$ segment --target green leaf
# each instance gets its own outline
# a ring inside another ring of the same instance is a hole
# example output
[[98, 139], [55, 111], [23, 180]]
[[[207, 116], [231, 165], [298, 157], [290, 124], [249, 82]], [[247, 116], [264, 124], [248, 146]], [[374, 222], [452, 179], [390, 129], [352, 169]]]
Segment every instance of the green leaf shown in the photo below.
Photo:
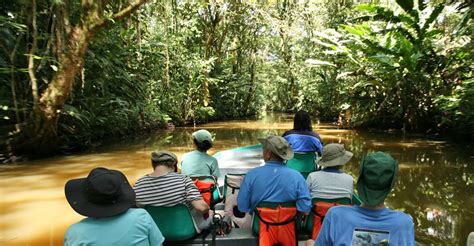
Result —
[[374, 13], [377, 12], [377, 6], [370, 4], [360, 4], [356, 6], [356, 9], [361, 11], [365, 11]]
[[414, 4], [413, 0], [396, 0], [397, 3], [405, 12], [410, 13], [413, 9], [414, 8]]
[[354, 26], [343, 25], [343, 28], [350, 33], [358, 36], [362, 36], [364, 35], [364, 31]]
[[444, 8], [444, 5], [440, 4], [441, 5], [436, 6], [434, 10], [431, 13], [429, 17], [424, 24], [422, 28], [422, 32], [426, 31], [429, 27], [432, 22], [437, 18]]

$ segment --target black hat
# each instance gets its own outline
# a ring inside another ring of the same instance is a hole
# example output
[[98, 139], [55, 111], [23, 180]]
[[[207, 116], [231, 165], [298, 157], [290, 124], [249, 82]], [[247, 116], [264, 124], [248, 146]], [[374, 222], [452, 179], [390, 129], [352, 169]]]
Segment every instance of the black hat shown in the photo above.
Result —
[[86, 178], [69, 180], [65, 186], [65, 192], [68, 202], [73, 209], [78, 213], [85, 216], [99, 218], [104, 217], [108, 217], [120, 214], [126, 211], [135, 205], [135, 195], [134, 191], [128, 182], [124, 174], [116, 170], [111, 170], [100, 167], [92, 170]]

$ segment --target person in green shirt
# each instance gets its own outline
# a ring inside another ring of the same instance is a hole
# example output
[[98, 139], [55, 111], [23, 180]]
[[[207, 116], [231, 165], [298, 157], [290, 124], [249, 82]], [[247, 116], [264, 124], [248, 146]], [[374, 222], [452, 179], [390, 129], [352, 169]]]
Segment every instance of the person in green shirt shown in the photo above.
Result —
[[213, 176], [217, 179], [220, 175], [220, 172], [217, 159], [206, 153], [213, 145], [212, 136], [209, 131], [205, 130], [198, 130], [192, 134], [193, 140], [196, 147], [196, 150], [186, 153], [183, 157], [181, 164], [181, 172], [186, 175], [191, 177], [206, 176]]

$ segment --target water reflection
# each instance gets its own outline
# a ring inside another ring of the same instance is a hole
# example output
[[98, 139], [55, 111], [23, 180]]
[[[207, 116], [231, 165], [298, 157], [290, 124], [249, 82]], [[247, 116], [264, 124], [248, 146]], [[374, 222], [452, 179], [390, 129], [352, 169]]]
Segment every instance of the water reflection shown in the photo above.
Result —
[[[354, 153], [354, 158], [344, 169], [356, 177], [358, 170], [358, 162], [366, 152], [379, 150], [386, 151], [393, 155], [400, 163], [400, 174], [396, 188], [387, 201], [390, 207], [402, 210], [413, 216], [416, 229], [416, 240], [423, 243], [464, 245], [469, 232], [474, 230], [474, 198], [473, 194], [474, 170], [472, 146], [465, 146], [450, 142], [426, 139], [419, 136], [403, 137], [395, 133], [375, 133], [338, 129], [334, 125], [320, 124], [316, 128], [325, 143], [337, 142], [342, 143]], [[0, 234], [0, 245], [62, 245], [62, 239], [67, 226], [82, 218], [70, 208], [65, 199], [63, 191], [64, 184], [68, 179], [86, 176], [92, 168], [102, 166], [123, 171], [132, 183], [144, 174], [150, 172], [149, 153], [155, 149], [167, 149], [173, 151], [181, 158], [182, 154], [193, 149], [193, 145], [190, 140], [193, 128], [178, 128], [173, 131], [158, 131], [149, 135], [113, 142], [104, 147], [93, 152], [24, 163], [8, 166], [0, 166]], [[210, 129], [215, 135], [216, 143], [210, 154], [223, 150], [243, 146], [258, 144], [257, 138], [272, 134], [281, 134], [292, 127], [291, 116], [278, 114], [269, 116], [261, 120], [241, 120], [212, 123], [200, 127]]]

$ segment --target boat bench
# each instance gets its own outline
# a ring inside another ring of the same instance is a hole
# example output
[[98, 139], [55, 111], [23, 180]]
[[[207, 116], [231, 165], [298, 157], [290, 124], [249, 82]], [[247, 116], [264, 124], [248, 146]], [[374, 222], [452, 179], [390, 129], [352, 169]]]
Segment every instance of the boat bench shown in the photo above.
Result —
[[[216, 245], [221, 246], [238, 246], [242, 245], [249, 246], [258, 246], [258, 236], [254, 235], [251, 229], [233, 228], [229, 234], [222, 236], [216, 235]], [[212, 235], [208, 234], [203, 241], [202, 235], [198, 235], [198, 236], [192, 239], [184, 241], [178, 242], [169, 242], [164, 245], [178, 245], [189, 246], [212, 245]], [[305, 241], [310, 238], [311, 235], [298, 233], [298, 241]]]

